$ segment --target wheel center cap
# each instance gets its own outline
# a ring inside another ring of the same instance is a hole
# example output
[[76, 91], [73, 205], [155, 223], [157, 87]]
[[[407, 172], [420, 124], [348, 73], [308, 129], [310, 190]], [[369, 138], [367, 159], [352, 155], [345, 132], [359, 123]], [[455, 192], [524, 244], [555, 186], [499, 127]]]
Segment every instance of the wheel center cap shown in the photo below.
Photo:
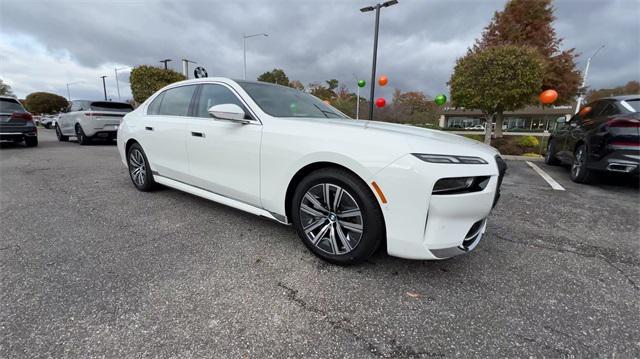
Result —
[[335, 222], [337, 218], [337, 217], [334, 213], [330, 213], [328, 216], [329, 221], [331, 222]]

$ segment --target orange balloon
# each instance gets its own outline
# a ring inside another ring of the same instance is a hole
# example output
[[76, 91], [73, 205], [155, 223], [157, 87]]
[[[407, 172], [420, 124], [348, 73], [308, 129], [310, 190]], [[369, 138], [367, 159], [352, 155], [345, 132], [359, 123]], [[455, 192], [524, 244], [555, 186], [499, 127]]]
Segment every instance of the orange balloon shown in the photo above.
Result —
[[323, 100], [323, 103], [327, 104], [325, 105], [330, 105], [330, 101], [326, 100]]
[[380, 75], [379, 82], [378, 80], [380, 86], [384, 86], [387, 85], [388, 81], [388, 77], [384, 75], [382, 75], [381, 77]]
[[554, 103], [557, 99], [558, 98], [558, 94], [555, 90], [551, 89], [544, 91], [540, 94], [540, 102], [543, 104], [550, 104]]
[[586, 107], [582, 108], [579, 112], [579, 115], [583, 117], [588, 113], [590, 112], [592, 108], [590, 107]]

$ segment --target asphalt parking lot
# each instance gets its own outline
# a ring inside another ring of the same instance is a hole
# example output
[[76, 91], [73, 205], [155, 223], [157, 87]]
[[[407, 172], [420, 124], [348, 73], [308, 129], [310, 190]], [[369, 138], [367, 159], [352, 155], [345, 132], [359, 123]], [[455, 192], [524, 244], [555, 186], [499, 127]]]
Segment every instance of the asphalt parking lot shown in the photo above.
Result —
[[57, 142], [53, 130], [40, 130], [40, 147], [0, 146], [0, 357], [218, 357], [222, 358], [309, 357], [383, 358], [400, 357], [552, 357], [569, 356], [640, 357], [640, 194], [636, 180], [609, 180], [590, 187], [570, 182], [567, 170], [538, 164], [567, 190], [555, 191], [524, 162], [509, 161], [501, 201], [492, 213], [485, 238], [471, 254], [439, 262], [401, 260], [381, 252], [364, 265], [346, 268], [328, 265], [309, 253], [291, 228], [168, 188], [150, 193], [138, 192], [131, 184], [114, 145], [102, 144], [87, 146]]

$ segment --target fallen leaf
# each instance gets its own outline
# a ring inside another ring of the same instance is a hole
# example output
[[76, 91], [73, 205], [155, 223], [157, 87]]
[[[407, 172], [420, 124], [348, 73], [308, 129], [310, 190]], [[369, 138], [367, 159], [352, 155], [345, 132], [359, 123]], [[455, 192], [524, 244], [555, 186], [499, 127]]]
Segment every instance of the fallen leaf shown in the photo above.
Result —
[[420, 296], [420, 294], [415, 292], [406, 292], [406, 294], [410, 297], [415, 298], [419, 298]]

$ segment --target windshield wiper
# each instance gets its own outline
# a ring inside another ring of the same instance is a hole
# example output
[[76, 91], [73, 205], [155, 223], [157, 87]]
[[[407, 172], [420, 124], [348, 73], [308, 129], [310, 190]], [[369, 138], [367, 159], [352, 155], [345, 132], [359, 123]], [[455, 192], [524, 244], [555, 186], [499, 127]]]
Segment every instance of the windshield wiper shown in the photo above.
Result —
[[314, 104], [313, 104], [318, 110], [322, 112], [322, 113], [326, 118], [330, 118], [330, 117], [326, 115], [329, 114], [336, 116], [336, 117], [333, 118], [339, 118], [341, 117], [337, 114], [331, 111], [322, 110], [318, 105]]

